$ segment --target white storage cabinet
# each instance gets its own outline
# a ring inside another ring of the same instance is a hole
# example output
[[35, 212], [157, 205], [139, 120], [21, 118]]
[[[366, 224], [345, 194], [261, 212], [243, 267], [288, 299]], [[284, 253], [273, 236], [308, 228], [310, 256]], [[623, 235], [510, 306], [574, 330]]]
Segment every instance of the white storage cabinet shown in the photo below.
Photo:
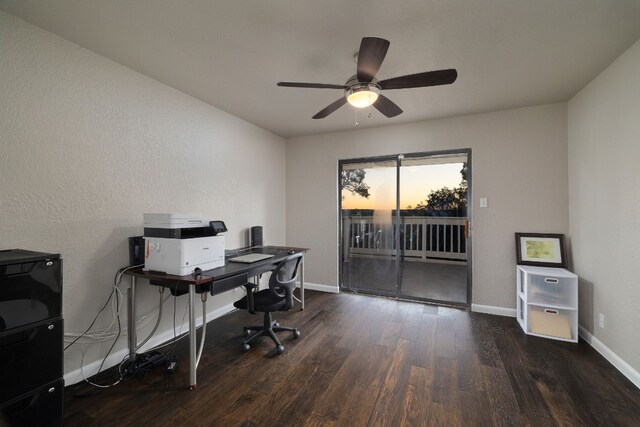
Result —
[[565, 269], [528, 266], [519, 266], [517, 268], [517, 319], [523, 330], [527, 334], [560, 340], [574, 342], [578, 342], [578, 283], [577, 276]]

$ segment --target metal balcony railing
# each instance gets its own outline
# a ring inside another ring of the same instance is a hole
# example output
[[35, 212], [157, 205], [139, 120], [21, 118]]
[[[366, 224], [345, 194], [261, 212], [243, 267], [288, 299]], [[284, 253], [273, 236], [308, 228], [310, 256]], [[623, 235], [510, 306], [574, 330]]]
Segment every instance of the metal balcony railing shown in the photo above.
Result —
[[[463, 217], [400, 217], [400, 253], [406, 259], [427, 262], [433, 260], [452, 260], [467, 261], [466, 249], [465, 226], [467, 218]], [[350, 254], [396, 256], [396, 244], [395, 235], [397, 227], [397, 219], [383, 218], [378, 219], [374, 216], [367, 217], [344, 217], [343, 230], [345, 241], [345, 245]]]

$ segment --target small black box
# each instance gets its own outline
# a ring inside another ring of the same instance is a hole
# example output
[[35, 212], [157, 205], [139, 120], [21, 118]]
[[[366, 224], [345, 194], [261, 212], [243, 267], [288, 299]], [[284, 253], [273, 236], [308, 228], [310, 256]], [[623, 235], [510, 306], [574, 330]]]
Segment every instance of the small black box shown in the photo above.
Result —
[[145, 242], [143, 236], [134, 236], [129, 238], [129, 262], [130, 266], [144, 265], [145, 259]]

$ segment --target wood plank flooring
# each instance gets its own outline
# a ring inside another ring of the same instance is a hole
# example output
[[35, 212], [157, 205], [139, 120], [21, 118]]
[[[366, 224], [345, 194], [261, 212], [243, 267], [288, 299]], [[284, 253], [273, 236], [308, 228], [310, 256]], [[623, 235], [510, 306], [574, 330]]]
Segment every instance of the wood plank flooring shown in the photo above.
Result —
[[198, 389], [186, 391], [188, 365], [186, 339], [177, 344], [178, 372], [165, 376], [160, 367], [145, 378], [130, 377], [115, 387], [104, 390], [91, 389], [85, 397], [73, 397], [87, 391], [86, 387], [69, 386], [65, 392], [65, 426], [406, 426], [507, 426], [640, 425], [640, 391], [586, 343], [572, 344], [523, 335], [515, 319], [466, 312], [454, 309], [352, 294], [328, 294], [308, 291], [306, 310], [278, 313], [274, 316], [284, 325], [299, 327], [303, 335], [296, 341], [287, 333], [280, 335], [286, 349], [283, 355], [274, 355], [271, 341], [265, 338], [247, 353], [240, 352], [242, 325], [261, 324], [261, 317], [238, 311], [209, 323], [205, 348], [198, 372]]

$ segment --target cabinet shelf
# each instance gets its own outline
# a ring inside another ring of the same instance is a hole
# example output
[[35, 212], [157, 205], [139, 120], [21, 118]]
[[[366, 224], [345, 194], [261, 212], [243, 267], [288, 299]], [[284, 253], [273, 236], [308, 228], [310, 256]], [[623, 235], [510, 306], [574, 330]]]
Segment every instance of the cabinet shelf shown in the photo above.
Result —
[[531, 335], [573, 342], [578, 342], [578, 295], [577, 276], [565, 269], [524, 266], [517, 266], [517, 319], [524, 332]]

